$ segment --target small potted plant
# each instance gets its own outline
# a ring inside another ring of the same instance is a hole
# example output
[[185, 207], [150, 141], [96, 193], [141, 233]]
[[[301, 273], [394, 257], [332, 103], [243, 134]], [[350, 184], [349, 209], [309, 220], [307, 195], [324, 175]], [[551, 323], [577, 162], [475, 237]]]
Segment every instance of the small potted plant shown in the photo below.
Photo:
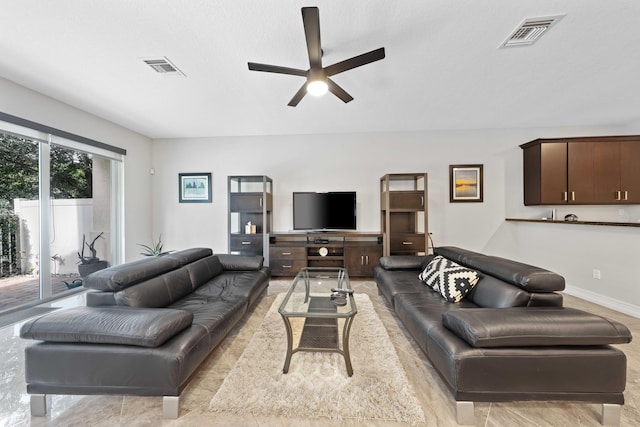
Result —
[[[97, 239], [102, 237], [103, 232], [101, 232], [89, 243], [86, 242], [86, 237], [83, 233], [83, 243], [81, 252], [78, 252], [79, 261], [78, 270], [81, 277], [85, 277], [94, 272], [108, 267], [107, 261], [101, 260], [97, 257], [97, 252], [95, 248], [95, 243]], [[89, 256], [85, 256], [85, 247], [88, 247], [91, 255]]]
[[163, 256], [173, 251], [163, 251], [163, 244], [161, 240], [161, 235], [160, 233], [159, 238], [157, 243], [152, 240], [151, 245], [136, 244], [145, 250], [139, 254], [146, 256], [153, 257]]

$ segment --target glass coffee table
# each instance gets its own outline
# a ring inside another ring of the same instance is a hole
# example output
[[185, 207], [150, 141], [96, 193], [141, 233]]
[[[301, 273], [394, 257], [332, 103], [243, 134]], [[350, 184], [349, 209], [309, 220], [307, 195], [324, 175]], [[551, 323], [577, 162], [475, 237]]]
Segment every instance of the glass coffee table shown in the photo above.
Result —
[[285, 324], [287, 335], [287, 350], [283, 373], [288, 373], [292, 355], [299, 351], [322, 352], [336, 352], [344, 356], [348, 376], [352, 376], [353, 372], [349, 352], [349, 337], [351, 326], [357, 310], [347, 271], [343, 268], [310, 267], [301, 269], [297, 275], [278, 310], [282, 317]]

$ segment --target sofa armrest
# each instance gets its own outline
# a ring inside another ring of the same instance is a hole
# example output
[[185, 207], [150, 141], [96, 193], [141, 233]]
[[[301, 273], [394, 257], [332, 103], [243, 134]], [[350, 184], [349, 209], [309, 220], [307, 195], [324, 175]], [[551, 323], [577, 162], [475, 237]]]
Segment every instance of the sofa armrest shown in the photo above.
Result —
[[252, 256], [221, 254], [216, 254], [224, 270], [229, 271], [246, 271], [259, 270], [263, 267], [264, 257], [258, 255]]
[[113, 306], [115, 307], [79, 307], [60, 310], [26, 322], [21, 328], [20, 334], [22, 338], [46, 341], [61, 342], [76, 342], [100, 344], [115, 344], [148, 347], [158, 347], [172, 337], [192, 324], [193, 314], [183, 310], [163, 308], [134, 308]]
[[493, 347], [547, 346], [587, 346], [629, 343], [632, 338], [629, 329], [620, 323], [586, 312], [569, 308], [548, 307], [532, 308], [516, 307], [499, 309], [483, 308], [473, 308], [447, 311], [442, 316], [443, 325], [472, 346], [484, 348]]
[[403, 256], [399, 255], [387, 256], [380, 258], [380, 266], [386, 270], [421, 270], [433, 257], [433, 255], [421, 256], [407, 255]]

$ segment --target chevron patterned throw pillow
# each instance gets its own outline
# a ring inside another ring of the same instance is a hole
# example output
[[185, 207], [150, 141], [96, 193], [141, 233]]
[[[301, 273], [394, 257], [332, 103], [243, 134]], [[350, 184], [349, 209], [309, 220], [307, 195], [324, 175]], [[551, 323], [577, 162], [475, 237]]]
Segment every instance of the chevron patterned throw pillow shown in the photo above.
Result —
[[447, 301], [456, 303], [460, 301], [475, 287], [481, 277], [478, 272], [458, 264], [441, 256], [436, 256], [425, 268], [419, 275], [420, 280], [424, 281], [426, 285], [435, 291], [440, 293]]

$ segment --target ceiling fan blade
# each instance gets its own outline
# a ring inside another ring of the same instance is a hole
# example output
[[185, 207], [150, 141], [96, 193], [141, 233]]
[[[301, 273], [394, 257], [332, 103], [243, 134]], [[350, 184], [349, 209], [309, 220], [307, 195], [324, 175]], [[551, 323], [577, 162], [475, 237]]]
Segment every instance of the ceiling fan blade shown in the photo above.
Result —
[[311, 68], [322, 68], [322, 54], [320, 37], [319, 16], [319, 9], [316, 7], [303, 7], [302, 10], [303, 23], [304, 27], [307, 46], [310, 65]]
[[352, 97], [343, 89], [332, 80], [327, 78], [328, 90], [331, 92], [339, 98], [344, 102], [347, 103], [353, 100], [354, 98]]
[[290, 75], [294, 75], [306, 77], [308, 71], [286, 67], [264, 64], [249, 62], [248, 65], [249, 70], [256, 71], [268, 72], [286, 74]]
[[374, 62], [385, 58], [385, 51], [383, 47], [378, 49], [374, 50], [331, 65], [324, 69], [327, 75], [328, 76], [332, 76], [342, 72]]
[[298, 104], [301, 100], [306, 94], [307, 93], [306, 88], [306, 83], [307, 85], [306, 81], [302, 86], [296, 93], [293, 97], [288, 104], [288, 106], [294, 107], [298, 105]]

